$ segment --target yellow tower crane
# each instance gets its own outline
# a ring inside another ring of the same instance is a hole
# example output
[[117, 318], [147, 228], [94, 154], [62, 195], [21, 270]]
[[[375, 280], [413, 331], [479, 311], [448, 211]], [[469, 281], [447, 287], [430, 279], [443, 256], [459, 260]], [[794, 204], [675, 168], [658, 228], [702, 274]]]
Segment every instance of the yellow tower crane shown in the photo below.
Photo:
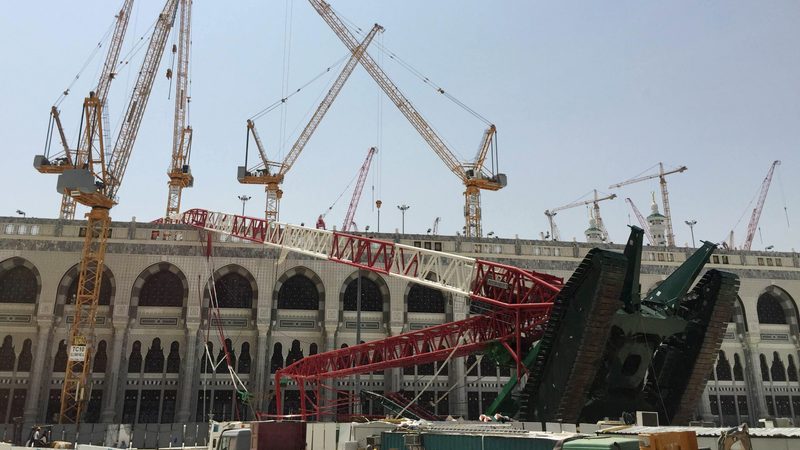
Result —
[[[68, 358], [61, 395], [59, 423], [78, 423], [88, 395], [87, 391], [94, 340], [94, 328], [110, 223], [109, 211], [117, 202], [117, 196], [140, 126], [167, 38], [174, 22], [179, 0], [167, 0], [158, 17], [115, 144], [112, 152], [105, 152], [102, 121], [85, 120], [84, 138], [87, 143], [97, 142], [86, 155], [86, 164], [64, 169], [58, 178], [57, 189], [59, 193], [68, 195], [78, 203], [90, 207], [80, 265], [77, 292], [68, 340]], [[102, 117], [103, 102], [94, 92], [84, 100], [84, 117]]]
[[180, 18], [178, 40], [177, 44], [173, 46], [173, 52], [177, 52], [178, 56], [177, 61], [174, 122], [172, 155], [170, 168], [167, 174], [169, 178], [168, 196], [165, 221], [170, 222], [179, 222], [182, 189], [193, 185], [193, 178], [189, 165], [192, 137], [192, 127], [188, 126], [189, 86], [188, 74], [191, 39], [191, 12], [192, 0], [180, 0]]
[[[94, 134], [96, 141], [88, 141], [85, 133], [81, 134], [78, 146], [75, 150], [70, 149], [60, 119], [60, 111], [55, 104], [51, 109], [50, 132], [57, 131], [64, 152], [56, 153], [51, 157], [48, 150], [46, 155], [37, 155], [34, 159], [34, 166], [39, 172], [61, 174], [64, 170], [74, 167], [80, 167], [86, 164], [87, 157], [91, 152], [91, 147], [97, 144], [96, 139], [100, 134]], [[134, 0], [126, 0], [116, 16], [116, 22], [105, 61], [102, 68], [97, 86], [93, 94], [97, 102], [101, 104], [104, 112], [110, 85], [116, 74], [115, 70], [128, 24]], [[102, 116], [99, 111], [92, 108], [87, 109], [84, 104], [82, 121], [86, 124], [80, 128], [88, 130], [96, 130], [102, 127], [100, 123]], [[75, 212], [75, 200], [69, 195], [63, 193], [59, 211], [59, 219], [74, 220]], [[68, 89], [63, 95], [68, 95]]]
[[[496, 128], [492, 123], [485, 132], [474, 162], [462, 164], [433, 129], [377, 64], [368, 54], [364, 54], [360, 61], [362, 65], [402, 113], [450, 170], [461, 180], [465, 187], [465, 205], [464, 209], [465, 223], [465, 237], [482, 237], [481, 222], [482, 224], [480, 197], [480, 190], [495, 191], [507, 186], [507, 178], [505, 174], [486, 173], [483, 167], [489, 150], [493, 145]], [[330, 5], [323, 0], [309, 0], [312, 6], [351, 52], [357, 48], [358, 43], [355, 37], [333, 10]]]
[[666, 239], [668, 247], [675, 245], [668, 191], [667, 187], [666, 176], [677, 173], [681, 173], [687, 170], [687, 166], [681, 166], [675, 169], [665, 171], [662, 162], [658, 162], [659, 172], [654, 174], [637, 177], [609, 186], [611, 189], [655, 178], [659, 178], [662, 197], [662, 201], [664, 210], [664, 215], [666, 218]]
[[258, 184], [265, 185], [266, 197], [266, 203], [265, 218], [269, 221], [277, 221], [279, 217], [280, 202], [283, 192], [280, 188], [286, 174], [291, 168], [342, 88], [360, 59], [366, 56], [366, 50], [376, 34], [384, 29], [376, 24], [361, 43], [350, 49], [351, 55], [337, 78], [288, 153], [282, 162], [273, 162], [267, 158], [265, 148], [256, 129], [255, 124], [252, 120], [247, 120], [248, 139], [247, 143], [248, 149], [251, 135], [260, 155], [260, 162], [252, 168], [247, 169], [247, 152], [245, 159], [245, 166], [238, 166], [237, 180], [243, 184]]

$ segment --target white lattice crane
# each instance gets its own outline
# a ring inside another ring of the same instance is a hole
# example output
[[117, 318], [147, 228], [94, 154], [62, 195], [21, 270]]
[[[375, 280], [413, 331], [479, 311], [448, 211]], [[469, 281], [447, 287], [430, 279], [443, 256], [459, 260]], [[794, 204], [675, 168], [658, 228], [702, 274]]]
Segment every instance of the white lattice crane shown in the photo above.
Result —
[[247, 121], [248, 136], [247, 145], [248, 151], [251, 136], [260, 155], [260, 161], [251, 168], [247, 168], [247, 149], [245, 159], [245, 165], [238, 167], [237, 178], [240, 183], [265, 185], [266, 197], [266, 205], [265, 216], [267, 220], [277, 221], [279, 217], [280, 202], [283, 192], [280, 188], [286, 174], [291, 168], [339, 93], [360, 59], [366, 55], [366, 50], [376, 34], [384, 29], [376, 24], [361, 43], [350, 49], [351, 55], [341, 72], [318, 107], [290, 150], [281, 162], [270, 161], [267, 157], [265, 148], [256, 129], [253, 119]]
[[[142, 120], [165, 45], [176, 15], [178, 0], [167, 0], [156, 21], [144, 59], [131, 95], [117, 139], [112, 151], [106, 153], [102, 120], [85, 121], [85, 142], [97, 142], [86, 155], [86, 165], [66, 168], [58, 177], [57, 189], [60, 194], [67, 194], [77, 202], [92, 208], [88, 214], [83, 249], [80, 263], [77, 292], [68, 340], [68, 356], [61, 396], [60, 423], [78, 423], [88, 395], [87, 387], [90, 374], [94, 340], [94, 327], [101, 284], [110, 222], [109, 210], [117, 203], [117, 196]], [[93, 92], [84, 100], [84, 117], [102, 117], [103, 103], [98, 95]]]
[[599, 202], [613, 199], [617, 197], [616, 193], [600, 197], [596, 188], [593, 192], [593, 198], [588, 200], [577, 201], [569, 204], [546, 210], [544, 213], [548, 219], [550, 230], [550, 239], [556, 241], [560, 240], [560, 233], [554, 219], [558, 212], [564, 210], [580, 206], [592, 205], [593, 209], [592, 217], [595, 219], [597, 227], [601, 230], [603, 236], [602, 240], [605, 241], [608, 237], [607, 232], [600, 215]]
[[168, 197], [165, 218], [166, 222], [178, 222], [183, 188], [190, 187], [194, 184], [189, 164], [191, 152], [192, 134], [192, 127], [188, 125], [189, 89], [189, 61], [191, 41], [191, 12], [192, 0], [180, 0], [180, 15], [179, 30], [177, 42], [173, 47], [173, 52], [177, 53], [177, 68], [175, 76], [175, 105], [172, 152], [170, 168], [167, 174], [169, 179], [168, 186]]
[[[56, 105], [51, 107], [51, 117], [49, 127], [49, 133], [57, 131], [63, 151], [50, 156], [50, 146], [52, 138], [48, 139], [45, 155], [37, 155], [34, 159], [34, 167], [41, 173], [49, 173], [60, 174], [69, 169], [83, 166], [86, 162], [88, 156], [92, 151], [92, 147], [98, 145], [98, 138], [103, 136], [95, 132], [105, 127], [107, 132], [107, 123], [101, 123], [104, 115], [110, 85], [116, 74], [116, 69], [121, 48], [128, 25], [130, 14], [133, 4], [133, 0], [125, 0], [116, 16], [115, 27], [111, 37], [108, 51], [95, 90], [88, 96], [97, 98], [91, 102], [97, 102], [103, 107], [102, 111], [89, 108], [84, 103], [81, 132], [76, 150], [70, 149], [67, 140], [60, 118], [60, 111]], [[59, 219], [74, 220], [76, 206], [74, 197], [63, 193], [59, 211]], [[85, 134], [83, 130], [93, 130]], [[93, 136], [93, 140], [88, 140], [89, 136]], [[68, 89], [63, 95], [68, 95]]]
[[[506, 174], [496, 173], [487, 173], [484, 164], [490, 148], [496, 152], [494, 137], [496, 133], [496, 127], [491, 123], [485, 132], [474, 161], [462, 164], [433, 129], [385, 73], [370, 55], [365, 53], [359, 61], [370, 75], [450, 170], [461, 180], [465, 187], [465, 236], [470, 237], [482, 237], [480, 194], [481, 189], [495, 191], [507, 186]], [[330, 5], [323, 0], [309, 0], [312, 6], [352, 53], [358, 46], [358, 42], [353, 34], [339, 17], [335, 14]]]
[[664, 210], [664, 215], [666, 218], [666, 227], [667, 231], [666, 235], [667, 245], [671, 247], [675, 245], [668, 191], [667, 187], [666, 176], [677, 173], [681, 173], [687, 170], [687, 166], [681, 166], [675, 169], [664, 171], [663, 162], [658, 162], [659, 172], [657, 173], [634, 178], [609, 186], [609, 188], [618, 188], [627, 185], [655, 178], [659, 178], [662, 197], [662, 201]]
[[377, 150], [375, 147], [371, 147], [368, 152], [367, 156], [359, 171], [357, 182], [353, 192], [351, 200], [342, 227], [342, 231], [345, 232], [349, 231], [351, 226], [356, 224], [353, 221], [356, 209], [357, 209], [363, 188], [370, 166], [373, 157]]
[[635, 215], [647, 238], [650, 245], [655, 245], [656, 243], [651, 233], [649, 225], [646, 220], [642, 213], [638, 209], [630, 198], [625, 198], [626, 202], [630, 205]]
[[776, 160], [771, 165], [765, 178], [762, 183], [758, 200], [755, 207], [754, 207], [748, 227], [746, 238], [742, 248], [745, 250], [750, 250], [758, 225], [759, 220], [770, 185], [776, 167], [781, 164], [781, 160]]

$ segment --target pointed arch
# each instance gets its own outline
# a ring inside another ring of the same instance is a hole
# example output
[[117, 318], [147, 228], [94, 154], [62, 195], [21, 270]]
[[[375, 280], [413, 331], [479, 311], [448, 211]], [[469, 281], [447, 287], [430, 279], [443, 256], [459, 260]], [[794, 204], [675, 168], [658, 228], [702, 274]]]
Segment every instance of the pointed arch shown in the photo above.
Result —
[[[432, 313], [445, 314], [447, 299], [442, 291], [418, 284], [414, 283], [408, 283], [404, 302], [407, 307], [407, 312], [412, 313], [416, 312], [421, 313]], [[435, 281], [439, 278], [437, 274], [433, 272], [429, 272], [424, 278]]]
[[731, 367], [729, 362], [724, 351], [720, 350], [718, 353], [718, 358], [716, 366], [716, 379], [719, 381], [732, 381]]
[[[76, 298], [79, 278], [79, 264], [75, 264], [63, 275], [59, 283], [56, 294], [55, 311], [53, 312], [57, 315], [63, 314], [63, 309], [64, 305], [74, 304]], [[114, 275], [110, 268], [104, 265], [104, 268], [101, 280], [101, 287], [97, 303], [101, 306], [112, 306], [116, 293], [116, 280]]]
[[787, 291], [776, 285], [769, 285], [759, 296], [757, 302], [757, 312], [759, 323], [764, 324], [787, 324], [794, 333], [800, 332], [797, 306], [793, 298], [789, 295]]
[[210, 296], [210, 287], [213, 279], [214, 287], [217, 297], [217, 301], [220, 308], [253, 308], [257, 305], [258, 299], [258, 286], [256, 281], [251, 272], [240, 265], [234, 264], [229, 264], [218, 269], [213, 273], [213, 278], [208, 280], [204, 292], [205, 300], [204, 305], [209, 305], [208, 300]]
[[37, 268], [29, 260], [19, 257], [13, 257], [0, 262], [0, 303], [26, 303], [33, 304], [38, 302], [42, 284], [41, 276]]
[[133, 285], [130, 303], [131, 307], [146, 306], [175, 307], [184, 307], [188, 296], [188, 282], [182, 271], [172, 263], [162, 262], [150, 266], [140, 273]]
[[324, 311], [325, 307], [325, 290], [324, 285], [320, 277], [313, 271], [305, 267], [300, 266], [296, 266], [283, 273], [276, 283], [273, 292], [273, 302], [274, 308], [281, 309], [306, 310], [311, 310]]

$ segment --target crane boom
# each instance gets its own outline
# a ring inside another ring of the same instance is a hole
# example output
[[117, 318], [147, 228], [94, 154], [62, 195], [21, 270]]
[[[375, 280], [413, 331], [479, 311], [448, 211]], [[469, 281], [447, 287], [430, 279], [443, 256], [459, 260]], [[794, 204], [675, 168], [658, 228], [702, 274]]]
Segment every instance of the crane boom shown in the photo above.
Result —
[[[351, 50], [350, 57], [337, 78], [286, 156], [282, 163], [275, 163], [268, 160], [263, 147], [252, 120], [248, 120], [248, 136], [252, 134], [263, 162], [250, 171], [240, 165], [237, 177], [240, 183], [247, 184], [266, 184], [266, 204], [265, 217], [272, 221], [278, 220], [279, 216], [280, 201], [282, 194], [280, 187], [285, 175], [291, 168], [301, 152], [336, 98], [360, 59], [366, 55], [366, 50], [376, 34], [384, 29], [376, 23], [363, 41]], [[258, 170], [262, 163], [264, 170]], [[270, 168], [276, 169], [274, 173]]]
[[[454, 154], [428, 123], [368, 53], [359, 60], [362, 65], [395, 105], [445, 164], [465, 185], [465, 234], [469, 237], [482, 235], [481, 222], [480, 189], [498, 190], [506, 185], [506, 177], [502, 173], [492, 177], [481, 176], [485, 155], [496, 132], [494, 125], [490, 125], [489, 129], [485, 132], [479, 152], [479, 159], [472, 164], [466, 165], [460, 163]], [[323, 0], [309, 0], [312, 6], [351, 52], [357, 45], [357, 40], [344, 23], [333, 11], [330, 5]]]
[[674, 232], [672, 222], [668, 191], [667, 187], [666, 176], [677, 173], [681, 173], [687, 170], [687, 166], [681, 166], [675, 169], [664, 171], [663, 163], [659, 161], [659, 172], [657, 173], [634, 178], [616, 184], [612, 184], [609, 188], [618, 188], [627, 185], [655, 178], [659, 178], [662, 200], [664, 211], [664, 215], [666, 219], [666, 240], [668, 246], [675, 246]]
[[165, 220], [170, 221], [177, 221], [180, 211], [182, 189], [194, 185], [189, 165], [192, 137], [192, 127], [187, 125], [189, 101], [188, 81], [189, 60], [191, 41], [191, 12], [192, 0], [180, 0], [180, 24], [177, 48], [178, 57], [177, 62], [175, 101], [175, 109], [172, 152], [170, 169], [167, 174], [169, 178], [168, 196]]
[[372, 158], [377, 151], [376, 147], [371, 147], [368, 152], [368, 154], [359, 171], [357, 183], [354, 189], [352, 197], [342, 227], [342, 231], [346, 232], [350, 230], [350, 227], [353, 222], [354, 215], [358, 205], [366, 178], [369, 170]]
[[616, 198], [617, 194], [610, 194], [602, 197], [598, 197], [598, 193], [595, 188], [593, 198], [589, 200], [582, 200], [546, 210], [544, 213], [548, 219], [548, 221], [550, 228], [550, 235], [551, 239], [556, 241], [560, 239], [560, 233], [554, 219], [558, 212], [564, 210], [580, 206], [594, 205], [596, 219], [601, 230], [604, 230], [604, 226], [600, 227], [602, 224], [602, 219], [600, 219], [598, 202], [609, 200]]
[[[107, 159], [105, 155], [102, 120], [86, 121], [85, 136], [86, 142], [91, 143], [97, 139], [97, 150], [87, 153], [87, 166], [65, 170], [59, 177], [57, 187], [59, 193], [67, 193], [78, 202], [92, 208], [88, 214], [78, 279], [78, 284], [72, 321], [68, 339], [69, 355], [62, 387], [59, 423], [79, 423], [87, 398], [87, 385], [90, 378], [90, 365], [94, 342], [94, 327], [104, 268], [104, 259], [111, 220], [108, 212], [116, 203], [115, 195], [120, 186], [151, 90], [155, 72], [160, 62], [166, 40], [173, 23], [177, 7], [177, 0], [167, 0], [157, 20], [114, 150]], [[84, 102], [84, 117], [102, 117], [103, 104], [93, 91]]]
[[649, 225], [643, 215], [635, 205], [630, 198], [626, 198], [626, 202], [630, 205], [640, 225], [644, 231], [650, 245], [654, 245], [655, 243], [654, 238], [653, 238], [649, 228]]
[[776, 160], [772, 164], [765, 178], [762, 183], [758, 200], [752, 213], [747, 232], [746, 239], [743, 246], [743, 250], [750, 250], [755, 234], [764, 204], [771, 182], [775, 168], [782, 163], [780, 160]]

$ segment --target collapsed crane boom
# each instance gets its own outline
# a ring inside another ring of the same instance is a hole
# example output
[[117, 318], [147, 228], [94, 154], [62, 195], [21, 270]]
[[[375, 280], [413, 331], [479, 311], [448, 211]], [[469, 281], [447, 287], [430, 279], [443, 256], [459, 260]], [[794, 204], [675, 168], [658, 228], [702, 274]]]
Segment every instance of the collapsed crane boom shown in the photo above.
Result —
[[[465, 165], [461, 163], [434, 130], [368, 53], [359, 60], [361, 64], [442, 161], [465, 185], [465, 236], [470, 237], [482, 237], [480, 190], [499, 190], [507, 184], [505, 175], [486, 176], [483, 172], [483, 162], [496, 134], [495, 125], [490, 125], [483, 138], [476, 161], [472, 164]], [[359, 45], [355, 37], [327, 3], [323, 0], [308, 0], [313, 7], [351, 52]]]
[[253, 169], [247, 170], [246, 166], [239, 166], [237, 177], [240, 183], [247, 184], [266, 184], [266, 205], [265, 218], [272, 221], [278, 220], [279, 216], [280, 201], [283, 192], [279, 188], [286, 174], [291, 168], [343, 87], [360, 59], [366, 55], [366, 49], [372, 41], [375, 35], [384, 29], [376, 23], [362, 42], [350, 49], [351, 55], [337, 78], [286, 156], [282, 163], [275, 163], [268, 160], [262, 144], [252, 120], [248, 120], [248, 146], [250, 134], [254, 137], [261, 159], [261, 163], [257, 164]]
[[180, 19], [178, 41], [176, 50], [178, 55], [177, 62], [175, 97], [175, 107], [172, 154], [170, 168], [167, 174], [169, 179], [168, 196], [165, 220], [170, 221], [178, 221], [183, 187], [184, 188], [193, 186], [193, 178], [189, 165], [192, 137], [192, 127], [187, 125], [188, 118], [189, 96], [189, 60], [191, 41], [191, 12], [192, 0], [180, 0]]
[[765, 178], [762, 183], [758, 200], [752, 213], [747, 232], [746, 239], [743, 245], [743, 250], [750, 250], [751, 248], [760, 217], [772, 179], [776, 167], [781, 164], [781, 160], [775, 160], [772, 164]]
[[667, 245], [671, 247], [675, 245], [673, 226], [672, 225], [671, 210], [669, 202], [669, 196], [667, 187], [666, 176], [677, 173], [681, 173], [687, 170], [687, 166], [681, 166], [672, 170], [664, 171], [663, 163], [659, 161], [659, 172], [657, 173], [634, 178], [609, 186], [609, 188], [618, 188], [627, 185], [655, 178], [659, 178], [660, 187], [662, 196], [662, 201], [664, 209], [664, 215], [666, 219]]
[[355, 187], [353, 193], [342, 227], [342, 231], [345, 232], [349, 231], [360, 199], [366, 177], [369, 170], [372, 158], [377, 151], [376, 147], [371, 147], [366, 158], [359, 171], [358, 179]]

